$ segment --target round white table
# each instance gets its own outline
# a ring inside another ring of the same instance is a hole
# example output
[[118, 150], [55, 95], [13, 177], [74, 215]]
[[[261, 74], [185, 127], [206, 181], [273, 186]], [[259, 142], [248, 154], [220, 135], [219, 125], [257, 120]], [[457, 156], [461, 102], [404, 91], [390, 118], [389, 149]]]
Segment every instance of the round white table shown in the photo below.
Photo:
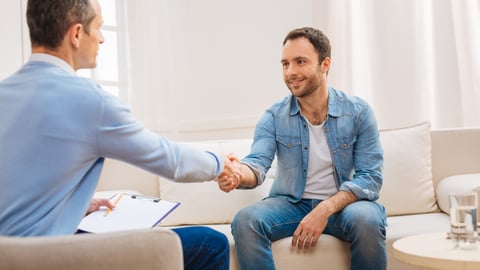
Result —
[[394, 255], [396, 258], [406, 263], [431, 269], [460, 270], [460, 269], [471, 270], [480, 270], [480, 242], [476, 242], [476, 248], [472, 249], [463, 249], [455, 248], [455, 244], [453, 240], [446, 238], [447, 233], [433, 233], [431, 234], [424, 234], [411, 236], [399, 239], [393, 243]]

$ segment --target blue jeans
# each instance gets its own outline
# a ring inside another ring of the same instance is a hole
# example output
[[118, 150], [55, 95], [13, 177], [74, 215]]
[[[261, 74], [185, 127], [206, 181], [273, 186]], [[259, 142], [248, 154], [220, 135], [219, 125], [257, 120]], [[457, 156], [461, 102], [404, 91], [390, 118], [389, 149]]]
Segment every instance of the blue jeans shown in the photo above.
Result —
[[194, 226], [192, 227], [176, 228], [172, 229], [180, 238], [182, 243], [183, 251], [184, 269], [189, 270], [229, 270], [229, 263], [230, 253], [228, 240], [224, 234], [207, 227]]
[[[242, 209], [236, 215], [232, 223], [232, 233], [234, 237], [238, 261], [242, 270], [261, 269], [275, 269], [271, 247], [271, 243], [276, 240], [292, 236], [301, 220], [321, 201], [317, 200], [304, 199], [297, 203], [292, 204], [286, 198], [269, 198]], [[376, 202], [366, 201], [358, 201], [349, 205], [340, 212], [330, 217], [324, 232], [351, 243], [350, 247], [351, 255], [351, 269], [366, 269], [379, 270], [386, 269], [386, 248], [385, 244], [386, 228], [386, 215], [384, 207]]]

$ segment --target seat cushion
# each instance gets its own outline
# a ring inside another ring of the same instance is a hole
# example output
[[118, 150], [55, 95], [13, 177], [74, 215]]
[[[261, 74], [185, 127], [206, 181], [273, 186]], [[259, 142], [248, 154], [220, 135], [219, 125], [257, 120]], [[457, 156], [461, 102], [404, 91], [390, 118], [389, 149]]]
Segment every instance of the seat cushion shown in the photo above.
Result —
[[[292, 238], [289, 237], [272, 242], [272, 248], [275, 264], [277, 270], [306, 269], [318, 269], [320, 264], [322, 269], [350, 269], [350, 258], [349, 243], [338, 239], [330, 235], [326, 235], [322, 235], [314, 248], [307, 251], [300, 251], [291, 247]], [[230, 224], [224, 224], [220, 225], [208, 225], [212, 228], [225, 234], [230, 242], [231, 253], [230, 262], [230, 270], [238, 270], [240, 269], [235, 252], [233, 237], [231, 234]]]

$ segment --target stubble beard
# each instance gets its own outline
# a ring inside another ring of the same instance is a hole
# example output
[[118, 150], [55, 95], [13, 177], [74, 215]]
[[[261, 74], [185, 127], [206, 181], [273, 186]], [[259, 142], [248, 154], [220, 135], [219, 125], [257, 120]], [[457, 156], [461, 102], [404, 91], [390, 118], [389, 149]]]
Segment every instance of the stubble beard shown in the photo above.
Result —
[[298, 98], [303, 98], [308, 96], [315, 92], [319, 85], [315, 85], [315, 83], [310, 79], [312, 78], [305, 78], [304, 82], [305, 84], [304, 86], [294, 87], [288, 82], [288, 80], [285, 82], [291, 93], [293, 95]]

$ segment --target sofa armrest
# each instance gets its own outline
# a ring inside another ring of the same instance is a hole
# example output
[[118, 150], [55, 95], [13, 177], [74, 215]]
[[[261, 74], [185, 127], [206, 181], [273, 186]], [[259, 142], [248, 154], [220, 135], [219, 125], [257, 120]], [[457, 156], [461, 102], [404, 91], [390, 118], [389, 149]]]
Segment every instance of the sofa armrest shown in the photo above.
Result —
[[86, 269], [130, 270], [135, 269], [183, 269], [183, 254], [180, 239], [173, 231], [160, 228], [99, 234], [81, 234], [66, 236], [40, 237], [28, 237], [24, 238], [0, 236], [0, 269], [14, 270], [19, 269], [34, 269], [38, 270], [63, 269], [75, 270]]
[[449, 215], [449, 202], [448, 195], [451, 193], [463, 193], [474, 192], [475, 188], [480, 187], [480, 173], [478, 174], [466, 174], [456, 175], [450, 176], [445, 178], [439, 182], [436, 188], [436, 195], [438, 204], [441, 210]]

